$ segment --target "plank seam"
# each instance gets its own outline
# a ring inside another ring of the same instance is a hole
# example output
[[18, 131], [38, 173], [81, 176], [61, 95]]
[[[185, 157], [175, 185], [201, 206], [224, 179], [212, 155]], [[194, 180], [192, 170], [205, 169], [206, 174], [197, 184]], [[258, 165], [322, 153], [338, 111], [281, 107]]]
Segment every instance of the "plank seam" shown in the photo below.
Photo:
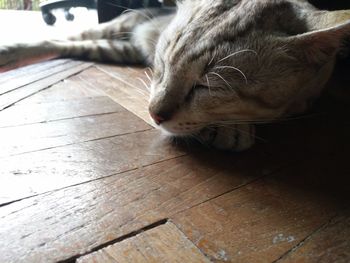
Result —
[[[5, 110], [11, 107], [17, 103], [25, 99], [33, 96], [34, 95], [39, 93], [40, 92], [50, 88], [54, 85], [66, 78], [78, 75], [78, 74], [87, 69], [94, 65], [93, 64], [87, 63], [81, 63], [83, 64], [79, 64], [68, 69], [60, 72], [58, 72], [55, 74], [51, 75], [51, 77], [54, 76], [67, 72], [69, 72], [75, 68], [79, 69], [77, 71], [71, 74], [69, 74], [63, 78], [60, 78], [60, 80], [58, 80], [51, 84], [46, 87], [40, 88], [36, 91], [15, 101], [7, 105], [0, 108], [0, 112]], [[42, 79], [35, 82], [38, 82], [43, 80], [47, 78], [44, 78]], [[24, 88], [29, 85], [25, 85], [27, 86], [23, 86], [22, 88]]]
[[43, 192], [29, 196], [18, 199], [4, 203], [0, 204], [0, 208], [9, 205], [26, 200], [32, 198], [60, 191], [74, 187], [75, 187], [93, 182], [94, 182], [115, 176], [120, 175], [131, 172], [136, 171], [140, 169], [149, 167], [153, 165], [159, 164], [173, 160], [185, 157], [188, 154], [183, 154], [178, 156], [163, 160], [157, 161], [153, 163], [144, 165], [141, 167], [137, 167], [120, 172], [103, 176], [94, 179], [81, 182], [67, 186], [52, 190]]
[[115, 113], [119, 113], [122, 111], [109, 111], [111, 112], [99, 113], [86, 115], [82, 115], [73, 117], [61, 118], [51, 120], [43, 121], [32, 122], [21, 124], [12, 125], [4, 126], [0, 126], [0, 129], [12, 128], [17, 127], [21, 127], [29, 125], [41, 124], [46, 123], [51, 123], [68, 120], [72, 120], [82, 118], [86, 118], [99, 116], [110, 115]]
[[281, 170], [288, 167], [294, 163], [298, 161], [297, 160], [286, 163], [285, 165], [280, 166], [268, 173], [257, 177], [247, 182], [242, 184], [216, 196], [214, 196], [206, 200], [192, 206], [179, 211], [172, 215], [172, 217], [185, 211], [188, 210], [192, 209], [201, 205], [207, 202], [209, 202], [220, 197], [240, 189], [245, 187], [250, 184], [254, 183], [272, 175], [279, 172]]
[[280, 256], [280, 257], [270, 263], [276, 263], [280, 262], [287, 257], [298, 250], [300, 248], [307, 242], [313, 238], [313, 237], [319, 233], [324, 230], [336, 220], [338, 216], [338, 214], [336, 214], [336, 215], [332, 217], [326, 222], [312, 232], [304, 238], [298, 243], [290, 249], [288, 250]]
[[177, 226], [177, 224], [170, 219], [169, 218], [168, 222], [172, 223], [180, 233], [184, 234], [183, 235], [186, 239], [187, 240], [197, 248], [203, 256], [207, 258], [210, 262], [214, 262], [211, 258], [211, 256], [207, 254], [198, 247], [193, 241], [189, 239], [187, 235]]
[[97, 141], [102, 140], [108, 139], [115, 138], [132, 134], [136, 134], [146, 132], [152, 130], [152, 128], [151, 128], [143, 130], [130, 132], [125, 133], [116, 135], [107, 136], [94, 139], [86, 140], [78, 142], [61, 145], [50, 147], [45, 148], [31, 151], [23, 152], [15, 154], [11, 154], [6, 156], [1, 156], [0, 159], [5, 159], [10, 157], [33, 153], [60, 148], [68, 146], [76, 145], [84, 143], [93, 142]]
[[22, 84], [17, 87], [4, 92], [0, 92], [0, 96], [14, 91], [24, 87], [32, 84], [39, 81], [52, 76], [61, 72], [63, 72], [78, 66], [80, 66], [84, 64], [84, 62], [78, 63], [72, 63], [75, 61], [70, 61], [68, 60], [61, 64], [55, 65], [52, 67], [47, 68], [47, 70], [54, 69], [63, 65], [68, 64], [68, 65], [71, 64], [70, 66], [61, 71], [54, 72], [50, 74], [42, 76], [25, 84]]
[[107, 247], [121, 242], [136, 236], [142, 233], [166, 224], [169, 222], [169, 218], [165, 218], [155, 222], [151, 224], [129, 233], [121, 236], [113, 240], [104, 243], [93, 248], [89, 251], [88, 252], [76, 255], [64, 260], [59, 261], [56, 263], [71, 263], [76, 262], [77, 259], [81, 257], [85, 256], [102, 249]]

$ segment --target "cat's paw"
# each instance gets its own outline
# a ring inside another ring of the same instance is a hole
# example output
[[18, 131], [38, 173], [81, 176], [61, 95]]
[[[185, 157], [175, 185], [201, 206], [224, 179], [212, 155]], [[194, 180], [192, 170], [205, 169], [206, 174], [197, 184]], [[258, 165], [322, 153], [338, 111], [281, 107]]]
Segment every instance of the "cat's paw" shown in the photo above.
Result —
[[255, 129], [254, 125], [244, 124], [238, 125], [232, 125], [225, 127], [212, 127], [203, 129], [198, 135], [199, 140], [203, 142], [204, 144], [217, 149], [234, 151], [238, 152], [246, 150], [250, 148], [254, 145], [255, 141]]
[[18, 63], [19, 56], [17, 48], [13, 46], [0, 46], [0, 68], [9, 67], [10, 67], [15, 64]]

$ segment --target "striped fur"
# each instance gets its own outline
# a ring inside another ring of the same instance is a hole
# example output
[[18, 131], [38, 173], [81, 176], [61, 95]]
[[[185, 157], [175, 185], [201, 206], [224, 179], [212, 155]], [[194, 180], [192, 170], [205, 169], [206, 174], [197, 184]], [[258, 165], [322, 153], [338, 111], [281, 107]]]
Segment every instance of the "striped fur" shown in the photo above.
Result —
[[344, 42], [350, 33], [350, 11], [327, 12], [318, 10], [304, 0], [184, 0], [179, 3], [176, 12], [153, 9], [130, 11], [110, 22], [64, 40], [47, 40], [34, 43], [21, 43], [0, 47], [0, 67], [9, 68], [35, 56], [41, 57], [46, 55], [133, 64], [150, 64], [153, 68], [153, 75], [150, 85], [151, 93], [149, 110], [161, 129], [175, 136], [195, 136], [200, 140], [217, 148], [241, 151], [253, 146], [255, 134], [254, 124], [276, 120], [287, 115], [303, 112], [306, 108], [307, 102], [319, 95], [332, 72], [337, 55], [345, 53]]

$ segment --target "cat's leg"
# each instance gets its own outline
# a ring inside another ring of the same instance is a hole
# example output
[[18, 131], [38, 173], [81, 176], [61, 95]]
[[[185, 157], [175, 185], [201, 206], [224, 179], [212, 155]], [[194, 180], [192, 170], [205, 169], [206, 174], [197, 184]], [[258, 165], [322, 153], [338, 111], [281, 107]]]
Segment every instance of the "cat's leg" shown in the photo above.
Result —
[[255, 126], [248, 124], [238, 124], [236, 125], [232, 125], [228, 127], [212, 127], [203, 129], [198, 135], [199, 140], [204, 143], [204, 144], [217, 149], [224, 150], [236, 151], [238, 152], [246, 150], [250, 148], [254, 145], [255, 141]]
[[95, 61], [108, 62], [112, 62], [120, 64], [139, 64], [144, 63], [145, 59], [141, 51], [130, 42], [126, 41], [112, 40], [100, 39], [98, 40], [87, 40], [70, 42], [69, 44], [61, 43], [61, 56]]
[[126, 40], [131, 38], [134, 33], [134, 29], [141, 24], [148, 22], [156, 24], [157, 16], [161, 14], [165, 11], [158, 8], [151, 8], [147, 9], [128, 10], [116, 18], [108, 22], [103, 23], [91, 28], [84, 31], [76, 35], [68, 37], [71, 40], [82, 40], [105, 39], [121, 39]]
[[29, 64], [32, 62], [41, 58], [67, 57], [92, 60], [97, 61], [107, 61], [119, 63], [126, 63], [130, 64], [141, 63], [145, 60], [142, 54], [131, 42], [126, 41], [110, 40], [84, 40], [82, 41], [41, 41], [34, 43], [24, 43], [12, 44], [8, 46], [0, 46], [0, 72], [23, 65]]

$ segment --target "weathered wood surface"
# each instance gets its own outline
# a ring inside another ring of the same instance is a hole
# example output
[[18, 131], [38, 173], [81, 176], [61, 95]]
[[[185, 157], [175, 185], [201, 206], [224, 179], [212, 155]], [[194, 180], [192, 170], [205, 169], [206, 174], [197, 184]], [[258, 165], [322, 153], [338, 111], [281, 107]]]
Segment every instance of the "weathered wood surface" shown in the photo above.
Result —
[[1, 144], [0, 158], [3, 157], [42, 150], [96, 140], [138, 132], [145, 131], [151, 129], [147, 124], [141, 122], [133, 115], [128, 112], [120, 111], [120, 112], [100, 114], [86, 116], [32, 124], [28, 125], [2, 128], [0, 128], [0, 146]]
[[[70, 61], [61, 65], [56, 68], [56, 62], [52, 60], [53, 68], [56, 70], [48, 71], [47, 77], [41, 78], [39, 74], [31, 78], [31, 73], [30, 71], [24, 74], [24, 81], [28, 80], [30, 82], [27, 84], [22, 84], [25, 82], [20, 82], [22, 78], [20, 78], [19, 82], [11, 86], [11, 84], [13, 81], [17, 82], [16, 77], [8, 77], [11, 79], [8, 79], [7, 73], [3, 73], [5, 79], [1, 86], [0, 92], [1, 94], [0, 99], [0, 111], [1, 111], [22, 100], [34, 94], [43, 90], [65, 78], [66, 78], [84, 70], [84, 69], [88, 68], [93, 64], [89, 63], [76, 61]], [[10, 76], [15, 73], [9, 72]], [[35, 70], [35, 68], [30, 67], [31, 70]], [[46, 67], [51, 67], [49, 63]], [[1, 90], [5, 91], [1, 92]]]
[[345, 212], [347, 213], [343, 213], [332, 220], [318, 231], [317, 231], [296, 248], [288, 253], [276, 262], [294, 263], [292, 262], [328, 263], [330, 262], [345, 263], [349, 262], [350, 256], [350, 209]]
[[[76, 186], [49, 193], [18, 202], [0, 209], [0, 232], [4, 234], [0, 238], [0, 261], [19, 262], [21, 258], [31, 261], [39, 261], [44, 259], [48, 262], [74, 257], [77, 253], [84, 253], [129, 233], [145, 227], [151, 224], [237, 188], [250, 182], [261, 176], [275, 166], [275, 162], [260, 153], [256, 153], [255, 158], [260, 160], [255, 166], [255, 170], [247, 169], [251, 165], [248, 156], [235, 160], [234, 156], [220, 155], [220, 160], [213, 160], [213, 155], [209, 154], [201, 157], [197, 155], [178, 158], [149, 166], [125, 173], [118, 174]], [[105, 159], [101, 159], [101, 163], [111, 162], [106, 154]], [[8, 244], [9, 236], [15, 241]], [[76, 171], [75, 177], [79, 176], [80, 171]], [[41, 230], [34, 232], [33, 227]], [[119, 160], [120, 157], [113, 157]]]
[[62, 80], [49, 88], [41, 91], [31, 96], [24, 100], [17, 103], [16, 105], [23, 105], [34, 104], [47, 103], [67, 101], [74, 101], [86, 98], [105, 97], [106, 95], [95, 88], [90, 86], [80, 77], [81, 73]]
[[[335, 217], [340, 208], [337, 204], [338, 200], [329, 196], [325, 193], [315, 193], [313, 189], [302, 184], [293, 184], [291, 177], [298, 174], [292, 168], [290, 174], [283, 172], [275, 178], [265, 179], [248, 185], [242, 188], [188, 210], [172, 218], [179, 227], [202, 252], [215, 262], [272, 262], [280, 258], [287, 251], [291, 250], [305, 239], [311, 235], [326, 223]], [[342, 250], [334, 251], [334, 257], [341, 256]], [[323, 170], [335, 167], [323, 166]], [[318, 174], [313, 174], [315, 181]], [[307, 175], [301, 172], [302, 177]], [[301, 182], [304, 178], [298, 178]], [[316, 165], [318, 161], [311, 164]], [[301, 262], [296, 260], [290, 262]]]
[[140, 80], [141, 79], [147, 84], [149, 85], [149, 81], [144, 74], [145, 69], [132, 69], [128, 67], [115, 67], [98, 65], [97, 70], [93, 69], [85, 71], [81, 74], [81, 78], [107, 95], [119, 104], [127, 109], [143, 120], [151, 125], [154, 125], [149, 116], [148, 109], [149, 92]]
[[200, 252], [198, 248], [193, 245], [175, 225], [170, 222], [152, 229], [142, 232], [135, 236], [91, 254], [77, 260], [78, 263], [120, 263], [133, 262], [137, 263], [146, 262], [152, 263], [167, 262], [181, 263], [185, 262], [198, 263], [209, 263], [210, 261]]
[[0, 160], [1, 169], [0, 174], [0, 201], [2, 203], [56, 189], [108, 176], [177, 157], [183, 155], [183, 152], [175, 150], [165, 142], [159, 141], [159, 131], [150, 130], [145, 132], [135, 133], [118, 136], [81, 143], [50, 149], [2, 158]]
[[10, 108], [0, 112], [0, 128], [7, 127], [28, 125], [26, 124], [45, 123], [55, 121], [64, 120], [82, 117], [120, 112], [126, 112], [123, 108], [115, 103], [107, 97], [97, 97], [95, 98], [84, 98], [73, 101], [61, 101], [49, 103], [15, 105]]
[[[340, 212], [344, 210], [343, 205], [350, 205], [350, 193], [347, 188], [350, 184], [348, 158], [350, 151], [350, 141], [348, 135], [350, 131], [350, 122], [343, 116], [347, 114], [345, 110], [341, 115], [330, 114], [309, 120], [298, 121], [299, 125], [281, 124], [275, 126], [275, 140], [272, 145], [265, 145], [273, 152], [288, 156], [299, 156], [298, 161], [270, 176], [193, 208], [187, 210], [171, 218], [194, 243], [212, 260], [216, 262], [272, 262], [282, 257], [290, 250], [303, 245], [303, 241], [311, 236], [331, 220]], [[336, 258], [349, 260], [348, 253], [344, 251], [350, 239], [344, 235], [339, 235], [327, 244], [329, 253], [328, 258]], [[321, 246], [319, 253], [314, 261], [322, 260], [323, 255]], [[291, 262], [306, 262], [297, 260], [302, 258], [302, 251], [299, 257], [291, 258]], [[337, 245], [338, 238], [344, 244]], [[349, 226], [343, 223], [344, 228]]]
[[[276, 260], [303, 260], [305, 244], [305, 255], [328, 259], [349, 259], [348, 254], [344, 252], [348, 247], [347, 233], [349, 228], [342, 206], [350, 201], [348, 190], [350, 170], [348, 166], [350, 124], [347, 107], [339, 111], [334, 107], [309, 119], [302, 119], [261, 127], [258, 135], [263, 138], [254, 149], [240, 154], [225, 153], [186, 144], [177, 146], [162, 138], [159, 133], [137, 116], [147, 121], [147, 90], [136, 78], [144, 78], [142, 69], [97, 65], [71, 77], [56, 81], [55, 85], [41, 89], [0, 112], [0, 204], [0, 262], [56, 262], [62, 260], [104, 260], [107, 253], [127, 253], [133, 262], [142, 261], [140, 251], [150, 251], [141, 244], [149, 244], [158, 251], [168, 251], [173, 260], [177, 259], [172, 253], [186, 244], [198, 247], [206, 260], [236, 262], [268, 262]], [[170, 235], [178, 236], [179, 243], [167, 245]], [[320, 248], [318, 241], [325, 239], [330, 240]], [[162, 225], [169, 218], [181, 231], [169, 223]], [[0, 98], [15, 91], [26, 90], [22, 87], [4, 94]], [[139, 244], [139, 250], [131, 248], [131, 244]], [[345, 229], [343, 234], [335, 234], [339, 229]], [[165, 240], [163, 245], [154, 241], [160, 239]], [[30, 84], [47, 81], [48, 77]], [[15, 79], [15, 70], [11, 78]], [[196, 258], [198, 250], [192, 256]]]
[[40, 80], [44, 79], [78, 65], [81, 65], [82, 63], [78, 61], [73, 61], [61, 59], [62, 60], [54, 60], [45, 62], [36, 66], [30, 66], [25, 69], [19, 70], [21, 74], [18, 73], [14, 75], [11, 71], [6, 73], [2, 73], [0, 77], [0, 95], [4, 94], [27, 85], [31, 84]]

